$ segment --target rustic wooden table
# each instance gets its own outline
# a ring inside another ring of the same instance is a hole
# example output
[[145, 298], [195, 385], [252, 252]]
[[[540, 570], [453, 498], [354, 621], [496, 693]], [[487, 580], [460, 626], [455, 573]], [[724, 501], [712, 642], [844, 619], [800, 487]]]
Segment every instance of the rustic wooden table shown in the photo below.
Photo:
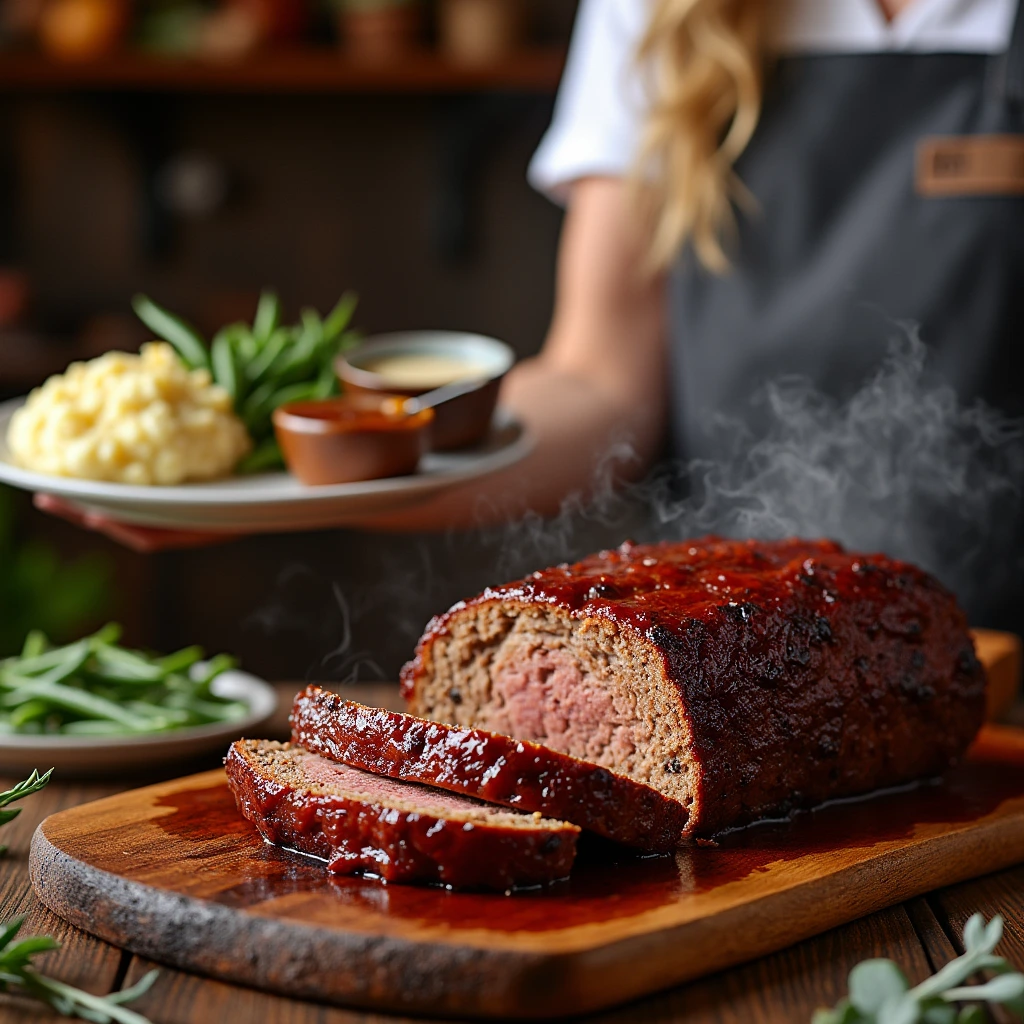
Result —
[[[1024, 870], [1023, 866], [941, 890], [864, 918], [773, 955], [591, 1018], [606, 1024], [715, 1021], [743, 1024], [809, 1022], [816, 1007], [833, 1005], [845, 994], [848, 971], [861, 959], [884, 956], [898, 961], [914, 984], [963, 951], [959, 941], [965, 920], [977, 909], [989, 917], [999, 912], [1006, 920], [1006, 933], [999, 951], [1018, 966], [1024, 966]], [[132, 777], [112, 782], [54, 782], [24, 803], [21, 816], [3, 828], [2, 838], [11, 848], [0, 864], [0, 921], [26, 913], [23, 935], [52, 934], [63, 947], [39, 960], [48, 974], [94, 993], [110, 993], [133, 983], [155, 965], [72, 928], [40, 905], [32, 892], [26, 864], [33, 829], [49, 814], [151, 781]], [[338, 1009], [270, 995], [163, 967], [155, 986], [132, 1006], [157, 1024], [237, 1024], [349, 1024], [396, 1021], [384, 1015]], [[35, 1022], [51, 1018], [49, 1011], [22, 999], [0, 995], [0, 1022]], [[362, 700], [380, 699], [380, 694], [351, 694]], [[296, 688], [281, 684], [285, 702]], [[282, 732], [283, 716], [269, 732]]]

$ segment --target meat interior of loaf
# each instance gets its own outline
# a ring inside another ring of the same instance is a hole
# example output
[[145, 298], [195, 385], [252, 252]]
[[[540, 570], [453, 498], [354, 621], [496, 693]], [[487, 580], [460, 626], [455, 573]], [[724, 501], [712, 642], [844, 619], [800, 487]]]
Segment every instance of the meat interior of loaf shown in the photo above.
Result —
[[512, 606], [509, 602], [484, 603], [454, 618], [431, 646], [431, 670], [415, 693], [410, 711], [423, 717], [503, 733], [519, 739], [530, 740], [616, 770], [690, 806], [693, 797], [696, 766], [690, 750], [690, 727], [680, 712], [678, 696], [665, 678], [662, 656], [639, 637], [601, 619], [575, 619], [558, 610], [539, 605]]
[[300, 750], [293, 753], [293, 762], [297, 770], [294, 783], [298, 786], [329, 794], [383, 805], [403, 812], [425, 814], [444, 819], [508, 827], [526, 827], [535, 828], [539, 825], [556, 825], [561, 824], [535, 815], [505, 810], [472, 798], [417, 783], [398, 780], [376, 775]]

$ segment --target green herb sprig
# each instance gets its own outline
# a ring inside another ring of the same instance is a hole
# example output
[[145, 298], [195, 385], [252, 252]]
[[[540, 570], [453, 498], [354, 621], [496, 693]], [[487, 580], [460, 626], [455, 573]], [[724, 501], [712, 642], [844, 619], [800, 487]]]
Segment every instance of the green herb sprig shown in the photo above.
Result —
[[63, 647], [52, 647], [46, 637], [37, 631], [28, 635], [20, 656], [0, 661], [0, 733], [106, 736], [154, 733], [243, 718], [249, 709], [244, 702], [224, 699], [212, 692], [212, 684], [221, 673], [236, 666], [235, 658], [221, 654], [202, 665], [203, 649], [194, 646], [164, 657], [118, 647], [121, 628], [112, 623], [95, 634]]
[[358, 335], [348, 329], [358, 300], [354, 294], [346, 293], [324, 319], [313, 309], [303, 308], [299, 325], [283, 325], [280, 301], [274, 292], [264, 291], [260, 297], [253, 324], [234, 323], [219, 330], [209, 345], [195, 328], [141, 294], [133, 299], [133, 308], [141, 320], [158, 337], [172, 345], [188, 369], [204, 369], [231, 395], [236, 413], [242, 419], [253, 440], [255, 448], [237, 466], [239, 472], [255, 472], [283, 466], [283, 460], [273, 432], [272, 413], [278, 406], [291, 402], [328, 398], [340, 390], [333, 365], [338, 354], [355, 343]]
[[[37, 770], [33, 770], [28, 778], [18, 783], [9, 790], [0, 793], [0, 826], [6, 825], [21, 813], [21, 808], [8, 808], [8, 805], [39, 791], [47, 785], [52, 775], [53, 767], [41, 776]], [[0, 845], [0, 857], [4, 856], [9, 848], [5, 845]]]
[[[849, 976], [849, 995], [834, 1008], [816, 1011], [812, 1024], [982, 1024], [987, 1018], [981, 1006], [986, 1003], [1006, 1006], [1018, 1014], [1024, 1014], [1024, 974], [1018, 973], [1004, 958], [992, 955], [1003, 934], [1003, 919], [997, 915], [986, 925], [982, 914], [974, 914], [967, 922], [963, 934], [964, 954], [946, 965], [933, 976], [912, 989], [899, 966], [889, 959], [869, 959], [854, 967]], [[964, 985], [967, 980], [982, 970], [997, 975], [979, 985]], [[958, 1009], [956, 1004], [968, 1004]]]
[[149, 972], [135, 986], [104, 997], [96, 996], [43, 975], [33, 966], [32, 959], [38, 954], [60, 948], [60, 942], [48, 936], [35, 936], [14, 942], [24, 922], [24, 915], [0, 925], [0, 992], [19, 993], [41, 1001], [63, 1016], [75, 1017], [98, 1024], [150, 1024], [148, 1018], [123, 1006], [144, 994], [152, 985], [158, 974], [156, 970]]
[[[105, 997], [96, 996], [41, 974], [32, 962], [35, 955], [60, 948], [60, 942], [48, 936], [34, 936], [14, 942], [22, 927], [26, 917], [20, 916], [0, 924], [0, 993], [22, 994], [43, 1002], [61, 1015], [75, 1017], [98, 1024], [150, 1024], [149, 1019], [121, 1005], [135, 1000], [151, 987], [158, 974], [154, 969], [130, 988]], [[0, 795], [0, 827], [20, 814], [20, 808], [8, 809], [10, 803], [23, 799], [43, 789], [49, 783], [53, 768], [41, 775], [35, 769], [27, 778]]]

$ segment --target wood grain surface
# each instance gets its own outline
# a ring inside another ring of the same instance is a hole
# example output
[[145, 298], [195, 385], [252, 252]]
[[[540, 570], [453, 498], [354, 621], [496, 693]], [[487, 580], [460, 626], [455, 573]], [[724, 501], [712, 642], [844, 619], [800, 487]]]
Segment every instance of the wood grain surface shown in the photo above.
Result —
[[219, 771], [129, 792], [56, 814], [44, 822], [34, 836], [30, 868], [34, 887], [42, 902], [75, 925], [148, 958], [292, 996], [404, 1012], [468, 1016], [544, 1016], [598, 1010], [784, 947], [839, 924], [935, 888], [1024, 861], [1024, 731], [989, 725], [968, 760], [941, 782], [838, 804], [785, 822], [756, 826], [727, 836], [717, 848], [689, 847], [670, 857], [641, 859], [603, 846], [584, 851], [571, 880], [546, 890], [503, 896], [446, 892], [438, 889], [383, 885], [371, 879], [332, 878], [319, 863], [267, 846], [237, 813]]

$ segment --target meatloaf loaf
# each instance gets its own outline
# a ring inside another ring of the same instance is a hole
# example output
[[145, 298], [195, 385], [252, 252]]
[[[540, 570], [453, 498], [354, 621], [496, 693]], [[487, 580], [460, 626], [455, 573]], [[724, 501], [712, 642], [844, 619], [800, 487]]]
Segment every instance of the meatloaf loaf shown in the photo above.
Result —
[[463, 796], [384, 778], [324, 759], [295, 746], [268, 741], [240, 740], [232, 745], [224, 762], [229, 784], [241, 813], [257, 827], [267, 841], [325, 859], [329, 870], [337, 874], [371, 873], [391, 882], [433, 882], [457, 888], [505, 889], [543, 884], [568, 876], [573, 861], [579, 829], [571, 824], [489, 806]]
[[568, 821], [616, 841], [650, 851], [667, 851], [677, 845], [688, 815], [683, 804], [611, 770], [529, 742], [479, 730], [454, 727], [351, 702], [314, 685], [296, 695], [291, 715], [292, 741], [306, 750], [366, 771], [439, 788], [489, 802]]
[[829, 541], [738, 542], [713, 538], [640, 547], [632, 543], [492, 589], [432, 620], [401, 677], [411, 714], [501, 732], [610, 767], [689, 806], [688, 834], [708, 835], [767, 816], [937, 774], [963, 754], [982, 723], [985, 682], [963, 614], [952, 594], [929, 574], [883, 555], [856, 555]]

